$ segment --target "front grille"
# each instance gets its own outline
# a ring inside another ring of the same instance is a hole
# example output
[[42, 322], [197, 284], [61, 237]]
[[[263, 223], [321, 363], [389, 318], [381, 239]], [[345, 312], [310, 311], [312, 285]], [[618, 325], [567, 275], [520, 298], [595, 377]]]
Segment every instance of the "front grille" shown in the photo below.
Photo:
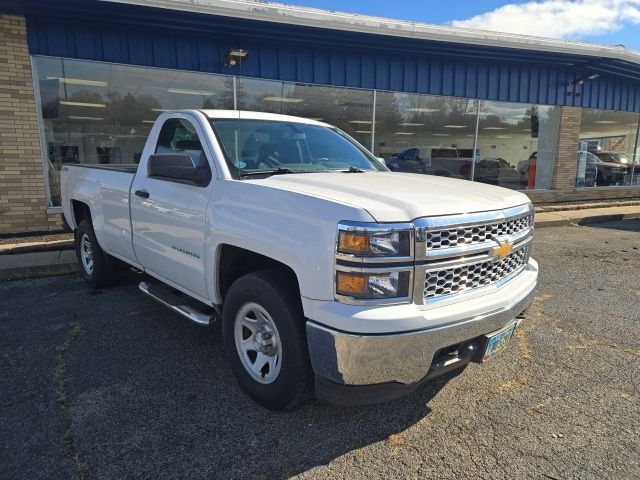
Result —
[[458, 294], [471, 289], [494, 284], [505, 278], [525, 265], [528, 261], [530, 245], [528, 245], [499, 260], [488, 260], [426, 272], [424, 291], [424, 301], [434, 298], [454, 294]]
[[509, 235], [514, 235], [532, 226], [533, 222], [533, 213], [517, 218], [479, 225], [473, 225], [457, 227], [451, 227], [439, 230], [426, 231], [426, 241], [427, 251], [432, 250], [444, 249], [464, 245], [472, 245], [486, 242]]

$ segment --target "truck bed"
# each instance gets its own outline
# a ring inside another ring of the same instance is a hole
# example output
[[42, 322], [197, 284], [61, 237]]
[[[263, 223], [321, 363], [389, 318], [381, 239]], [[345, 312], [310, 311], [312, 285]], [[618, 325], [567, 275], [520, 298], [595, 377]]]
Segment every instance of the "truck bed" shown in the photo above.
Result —
[[72, 226], [77, 226], [74, 216], [73, 202], [79, 202], [86, 205], [91, 205], [93, 226], [99, 243], [106, 252], [115, 256], [135, 262], [135, 256], [133, 252], [132, 243], [129, 203], [130, 188], [135, 176], [138, 166], [131, 164], [114, 165], [94, 164], [65, 164], [61, 170], [62, 207], [67, 223]]

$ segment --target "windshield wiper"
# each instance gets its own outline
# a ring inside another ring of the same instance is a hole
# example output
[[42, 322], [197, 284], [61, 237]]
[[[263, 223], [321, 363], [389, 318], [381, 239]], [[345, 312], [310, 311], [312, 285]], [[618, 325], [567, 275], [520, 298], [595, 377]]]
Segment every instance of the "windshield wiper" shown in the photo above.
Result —
[[284, 167], [280, 167], [270, 170], [264, 170], [250, 171], [240, 172], [239, 175], [241, 177], [251, 176], [266, 175], [293, 174], [300, 173], [313, 173], [325, 171], [326, 170], [295, 170]]
[[344, 170], [343, 173], [363, 173], [366, 171], [364, 170], [354, 166], [350, 166], [348, 170]]

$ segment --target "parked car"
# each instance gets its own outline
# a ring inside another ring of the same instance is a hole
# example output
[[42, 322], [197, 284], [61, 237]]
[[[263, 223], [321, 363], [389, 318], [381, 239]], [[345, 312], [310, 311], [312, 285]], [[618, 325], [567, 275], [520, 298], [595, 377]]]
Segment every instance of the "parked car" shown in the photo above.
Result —
[[521, 322], [535, 292], [538, 265], [530, 256], [533, 228], [533, 208], [526, 195], [489, 185], [447, 178], [391, 172], [356, 141], [334, 127], [312, 120], [273, 114], [215, 110], [182, 110], [160, 113], [150, 133], [138, 165], [64, 165], [61, 171], [63, 216], [75, 233], [76, 252], [82, 275], [93, 288], [114, 282], [113, 265], [119, 260], [144, 272], [148, 279], [139, 284], [140, 291], [200, 326], [221, 321], [222, 341], [240, 386], [262, 405], [272, 409], [287, 409], [306, 398], [314, 386], [317, 398], [335, 404], [352, 405], [385, 401], [404, 395], [426, 381], [474, 361], [482, 363], [503, 348]]

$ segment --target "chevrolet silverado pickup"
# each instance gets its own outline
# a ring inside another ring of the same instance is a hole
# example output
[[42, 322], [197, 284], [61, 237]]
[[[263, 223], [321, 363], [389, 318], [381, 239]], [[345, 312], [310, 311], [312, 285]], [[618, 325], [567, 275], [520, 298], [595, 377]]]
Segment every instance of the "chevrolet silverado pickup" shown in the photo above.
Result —
[[85, 280], [95, 288], [114, 282], [114, 267], [123, 261], [146, 274], [139, 287], [143, 293], [197, 324], [221, 323], [222, 342], [239, 385], [261, 405], [278, 410], [290, 408], [314, 393], [318, 399], [334, 404], [355, 405], [391, 400], [413, 390], [422, 383], [451, 370], [459, 371], [471, 361], [483, 362], [505, 347], [533, 298], [538, 272], [537, 263], [530, 257], [534, 227], [532, 205], [524, 194], [501, 188], [457, 179], [392, 172], [378, 159], [340, 129], [318, 121], [276, 114], [214, 110], [180, 110], [161, 113], [151, 131], [137, 165], [65, 165], [61, 172], [63, 216], [75, 233], [76, 254]]

